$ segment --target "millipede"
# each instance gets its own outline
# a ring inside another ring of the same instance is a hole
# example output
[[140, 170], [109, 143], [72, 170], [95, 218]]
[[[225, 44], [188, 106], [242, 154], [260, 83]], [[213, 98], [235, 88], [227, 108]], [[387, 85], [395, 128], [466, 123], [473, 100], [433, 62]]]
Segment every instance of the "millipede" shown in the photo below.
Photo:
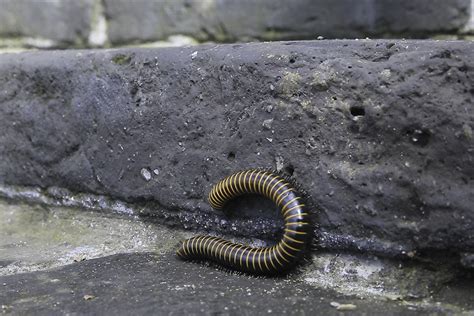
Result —
[[256, 169], [252, 169], [232, 174], [215, 184], [209, 193], [208, 200], [211, 206], [217, 210], [222, 210], [227, 202], [244, 194], [258, 194], [270, 199], [280, 208], [284, 221], [284, 231], [282, 237], [273, 247], [252, 247], [238, 243], [234, 243], [218, 237], [200, 235], [184, 240], [176, 252], [179, 257], [186, 260], [197, 259], [211, 260], [235, 270], [257, 274], [276, 274], [286, 271], [295, 265], [301, 258], [307, 246], [309, 239], [310, 227], [309, 216], [302, 201], [302, 197], [286, 179], [269, 171]]

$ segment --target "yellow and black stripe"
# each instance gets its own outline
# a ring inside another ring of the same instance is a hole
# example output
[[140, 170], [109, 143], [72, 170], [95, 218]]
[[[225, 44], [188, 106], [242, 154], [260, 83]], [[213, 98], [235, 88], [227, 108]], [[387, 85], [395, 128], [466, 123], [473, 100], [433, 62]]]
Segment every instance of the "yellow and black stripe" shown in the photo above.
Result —
[[280, 208], [285, 221], [284, 233], [282, 238], [275, 246], [256, 248], [230, 242], [218, 237], [208, 236], [196, 236], [184, 241], [177, 251], [179, 257], [185, 259], [209, 259], [241, 271], [263, 274], [275, 274], [286, 270], [294, 265], [302, 255], [309, 238], [309, 216], [304, 209], [304, 205], [294, 188], [283, 178], [268, 171], [253, 169], [236, 173], [222, 180], [213, 187], [209, 195], [209, 202], [213, 208], [218, 210], [223, 208], [228, 201], [243, 194], [260, 194], [274, 201]]

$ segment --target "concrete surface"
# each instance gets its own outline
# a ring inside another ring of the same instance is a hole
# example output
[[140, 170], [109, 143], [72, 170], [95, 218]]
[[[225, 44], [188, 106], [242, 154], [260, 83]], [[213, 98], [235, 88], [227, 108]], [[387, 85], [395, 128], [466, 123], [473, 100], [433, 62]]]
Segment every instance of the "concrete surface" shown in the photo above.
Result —
[[11, 314], [55, 315], [60, 314], [128, 314], [207, 315], [211, 314], [234, 315], [288, 314], [293, 315], [339, 315], [344, 312], [351, 315], [381, 314], [400, 315], [442, 315], [446, 314], [469, 315], [474, 314], [474, 302], [471, 294], [474, 287], [474, 275], [456, 266], [383, 259], [351, 253], [318, 251], [305, 263], [290, 274], [279, 278], [261, 278], [223, 270], [210, 263], [180, 261], [173, 253], [181, 238], [189, 237], [190, 233], [153, 224], [132, 215], [107, 214], [74, 208], [43, 206], [0, 200], [0, 312]]
[[262, 315], [266, 314], [287, 315], [340, 315], [341, 311], [337, 309], [337, 302], [352, 315], [357, 314], [425, 315], [459, 313], [472, 311], [472, 302], [465, 302], [466, 309], [458, 306], [445, 306], [441, 303], [426, 303], [361, 299], [356, 297], [341, 295], [331, 290], [318, 289], [301, 282], [285, 279], [265, 279], [233, 274], [204, 265], [192, 264], [180, 262], [172, 255], [168, 254], [160, 256], [147, 253], [141, 254], [116, 255], [81, 262], [46, 272], [38, 272], [0, 277], [0, 282], [3, 286], [0, 297], [4, 310], [11, 313], [58, 314], [70, 313], [91, 314], [126, 314], [205, 315], [215, 314], [228, 315]]
[[164, 227], [157, 227], [151, 224], [140, 221], [133, 215], [125, 216], [115, 216], [85, 209], [59, 207], [55, 206], [16, 204], [6, 203], [3, 199], [0, 203], [0, 275], [8, 275], [47, 269], [85, 260], [126, 252], [139, 252], [152, 251], [158, 253], [174, 249], [179, 240], [190, 237], [190, 233], [185, 233], [181, 231], [172, 231]]
[[[424, 259], [446, 255], [458, 258], [474, 252], [473, 132], [474, 123], [472, 79], [474, 75], [474, 43], [426, 41], [367, 41], [328, 41], [219, 45], [166, 49], [137, 49], [6, 54], [0, 56], [0, 180], [5, 197], [21, 187], [61, 200], [64, 194], [80, 199], [82, 193], [105, 195], [121, 203], [126, 202], [140, 210], [140, 215], [167, 224], [205, 231], [274, 240], [281, 228], [278, 213], [268, 202], [257, 198], [240, 199], [230, 206], [226, 215], [211, 210], [205, 199], [212, 185], [234, 171], [252, 167], [272, 167], [294, 178], [307, 193], [316, 233], [315, 245], [319, 247], [374, 253], [384, 256]], [[470, 266], [469, 260], [460, 260]]]

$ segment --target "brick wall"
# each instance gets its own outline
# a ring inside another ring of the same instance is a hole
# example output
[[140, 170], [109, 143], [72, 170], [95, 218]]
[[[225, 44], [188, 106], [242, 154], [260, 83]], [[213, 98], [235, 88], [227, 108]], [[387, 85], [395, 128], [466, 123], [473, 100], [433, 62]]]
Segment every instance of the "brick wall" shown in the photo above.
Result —
[[291, 1], [283, 0], [179, 0], [0, 0], [0, 47], [37, 47], [41, 48], [60, 47], [65, 48], [78, 47], [110, 47], [123, 45], [151, 43], [166, 41], [170, 44], [187, 44], [206, 41], [225, 42], [260, 40], [316, 39], [319, 35], [328, 38], [363, 38], [367, 37], [422, 38], [444, 35], [464, 38], [474, 34], [474, 20], [470, 0], [296, 0]]

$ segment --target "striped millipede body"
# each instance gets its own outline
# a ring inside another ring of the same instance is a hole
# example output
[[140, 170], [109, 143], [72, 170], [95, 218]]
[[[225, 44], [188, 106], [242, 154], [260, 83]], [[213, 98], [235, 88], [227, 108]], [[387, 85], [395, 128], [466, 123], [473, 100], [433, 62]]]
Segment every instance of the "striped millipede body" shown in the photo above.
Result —
[[231, 242], [221, 238], [212, 236], [196, 236], [182, 242], [176, 253], [181, 259], [208, 259], [237, 270], [259, 274], [276, 274], [287, 270], [297, 263], [305, 249], [309, 238], [309, 217], [304, 208], [301, 198], [295, 190], [284, 178], [264, 170], [251, 169], [233, 174], [223, 179], [213, 187], [209, 195], [209, 202], [213, 209], [221, 210], [229, 200], [244, 194], [260, 194], [272, 200], [280, 209], [285, 222], [283, 236], [273, 247], [252, 247]]

